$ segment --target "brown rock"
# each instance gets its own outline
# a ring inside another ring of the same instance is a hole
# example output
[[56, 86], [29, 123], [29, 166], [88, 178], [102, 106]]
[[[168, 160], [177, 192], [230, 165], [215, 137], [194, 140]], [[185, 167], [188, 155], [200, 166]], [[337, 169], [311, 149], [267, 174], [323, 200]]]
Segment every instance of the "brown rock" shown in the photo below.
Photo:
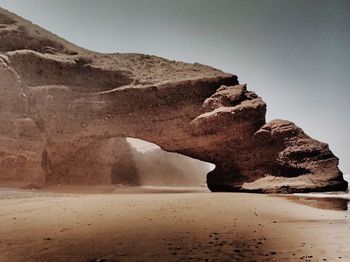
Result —
[[[245, 85], [239, 85], [237, 77], [205, 65], [176, 62], [153, 56], [137, 54], [101, 54], [82, 49], [4, 10], [0, 9], [0, 66], [0, 100], [1, 104], [0, 119], [1, 123], [0, 132], [0, 180], [34, 181], [58, 183], [69, 180], [80, 181], [84, 176], [93, 183], [106, 181], [105, 171], [92, 177], [98, 167], [120, 171], [125, 162], [115, 166], [120, 153], [112, 148], [110, 142], [117, 148], [120, 144], [112, 139], [123, 137], [133, 137], [155, 143], [165, 150], [179, 153], [215, 164], [217, 168], [208, 174], [207, 180], [209, 188], [214, 191], [289, 192], [336, 190], [345, 190], [347, 186], [338, 167], [338, 159], [332, 154], [327, 145], [312, 139], [291, 122], [280, 120], [265, 123], [266, 104], [255, 93], [248, 91]], [[73, 169], [83, 176], [78, 179], [70, 175]]]

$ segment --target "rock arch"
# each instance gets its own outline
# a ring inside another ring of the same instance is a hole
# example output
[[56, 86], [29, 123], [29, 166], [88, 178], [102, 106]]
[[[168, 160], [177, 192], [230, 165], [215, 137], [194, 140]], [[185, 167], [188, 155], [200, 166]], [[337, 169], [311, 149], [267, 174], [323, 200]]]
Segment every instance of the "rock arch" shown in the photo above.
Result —
[[[280, 119], [265, 123], [266, 105], [260, 97], [239, 83], [237, 76], [203, 65], [182, 63], [153, 56], [134, 54], [100, 54], [82, 49], [51, 34], [0, 8], [0, 19], [15, 21], [10, 26], [0, 29], [0, 42], [5, 43], [14, 35], [38, 39], [27, 46], [24, 42], [18, 41], [16, 45], [1, 44], [0, 83], [1, 99], [3, 106], [0, 117], [3, 124], [0, 137], [4, 141], [1, 153], [3, 160], [9, 156], [18, 157], [20, 149], [27, 145], [26, 155], [31, 156], [27, 163], [33, 172], [51, 173], [53, 164], [68, 156], [74, 150], [117, 137], [134, 137], [157, 144], [166, 151], [175, 152], [215, 164], [216, 168], [208, 174], [208, 186], [213, 191], [286, 192], [298, 192], [332, 190], [344, 190], [348, 187], [337, 166], [338, 160], [325, 144], [311, 138], [291, 122]], [[18, 126], [19, 132], [13, 132], [10, 126]], [[42, 33], [38, 37], [30, 27]], [[16, 164], [9, 165], [14, 169], [18, 168]], [[20, 172], [28, 172], [28, 167]]]

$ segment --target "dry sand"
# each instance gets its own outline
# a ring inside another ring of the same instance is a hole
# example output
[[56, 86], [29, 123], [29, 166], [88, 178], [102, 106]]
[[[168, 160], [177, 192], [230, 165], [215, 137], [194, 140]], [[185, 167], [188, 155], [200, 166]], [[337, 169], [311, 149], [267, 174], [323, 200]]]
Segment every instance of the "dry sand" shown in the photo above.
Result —
[[[350, 226], [349, 213], [345, 211], [333, 211], [306, 206], [284, 198], [265, 195], [237, 193], [210, 193], [203, 189], [178, 189], [164, 188], [160, 190], [154, 188], [126, 189], [96, 188], [93, 192], [83, 189], [77, 194], [59, 192], [63, 188], [55, 188], [51, 192], [5, 189], [0, 189], [0, 261], [181, 261], [350, 261]], [[73, 192], [73, 187], [67, 191]]]

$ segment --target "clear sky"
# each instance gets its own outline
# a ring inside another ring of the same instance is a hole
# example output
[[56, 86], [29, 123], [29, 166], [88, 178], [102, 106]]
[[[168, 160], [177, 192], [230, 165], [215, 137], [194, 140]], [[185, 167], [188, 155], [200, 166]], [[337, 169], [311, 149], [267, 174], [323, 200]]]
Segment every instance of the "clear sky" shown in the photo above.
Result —
[[278, 118], [291, 120], [301, 127], [312, 137], [330, 144], [330, 148], [340, 159], [340, 167], [344, 173], [350, 173], [350, 7], [350, 0], [152, 0], [0, 0], [0, 6], [13, 12], [79, 45], [92, 50], [104, 52], [132, 52], [152, 54], [172, 59], [207, 64], [238, 75], [241, 83], [248, 83], [248, 88], [258, 93], [268, 104], [267, 120]]

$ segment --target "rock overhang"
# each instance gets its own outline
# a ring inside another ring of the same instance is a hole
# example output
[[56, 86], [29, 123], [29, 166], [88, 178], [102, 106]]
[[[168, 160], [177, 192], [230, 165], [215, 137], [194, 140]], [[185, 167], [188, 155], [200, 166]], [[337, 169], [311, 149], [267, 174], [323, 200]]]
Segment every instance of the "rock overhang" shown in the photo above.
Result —
[[[30, 177], [43, 183], [63, 174], [58, 167], [68, 161], [72, 151], [72, 147], [88, 154], [97, 145], [101, 149], [101, 141], [115, 137], [133, 137], [156, 143], [167, 151], [176, 152], [216, 164], [216, 168], [208, 174], [208, 186], [213, 191], [280, 192], [300, 192], [334, 190], [346, 190], [347, 186], [337, 166], [338, 160], [325, 144], [311, 138], [292, 122], [281, 120], [265, 121], [266, 104], [258, 95], [239, 84], [237, 76], [208, 66], [167, 60], [159, 57], [139, 54], [101, 54], [80, 48], [0, 8], [0, 34], [1, 68], [6, 74], [0, 75], [0, 90], [5, 98], [0, 116], [6, 128], [1, 128], [0, 137], [4, 141], [0, 165], [3, 174], [10, 169], [14, 179], [25, 179], [17, 173], [30, 173]], [[8, 158], [22, 159], [24, 153], [15, 150], [26, 146], [27, 162], [19, 168], [14, 160], [10, 166]], [[11, 131], [11, 126], [16, 126], [17, 132]]]

